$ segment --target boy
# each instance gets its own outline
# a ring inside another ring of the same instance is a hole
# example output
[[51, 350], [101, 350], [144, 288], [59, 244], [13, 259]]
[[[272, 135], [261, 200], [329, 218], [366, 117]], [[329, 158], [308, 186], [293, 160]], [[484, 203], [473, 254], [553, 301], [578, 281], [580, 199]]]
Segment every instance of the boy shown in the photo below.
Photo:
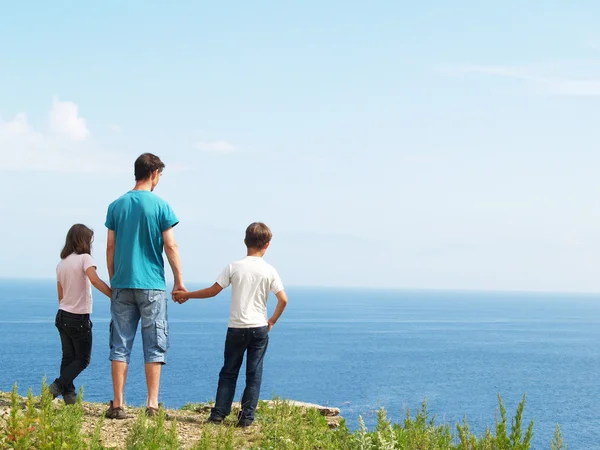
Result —
[[[250, 426], [254, 420], [254, 414], [258, 402], [262, 378], [263, 362], [269, 338], [268, 334], [283, 312], [288, 302], [281, 280], [275, 269], [262, 259], [270, 243], [272, 236], [270, 229], [264, 223], [256, 222], [248, 226], [244, 242], [247, 248], [247, 257], [228, 265], [223, 271], [214, 285], [208, 288], [191, 292], [177, 291], [173, 293], [174, 300], [181, 304], [191, 298], [207, 298], [214, 297], [231, 284], [232, 288], [232, 300], [224, 353], [224, 364], [220, 372], [215, 405], [207, 422], [219, 424], [230, 414], [240, 368], [243, 361], [244, 353], [247, 353], [246, 370], [246, 385], [241, 402], [242, 408], [238, 416], [237, 426], [244, 428]], [[267, 303], [269, 292], [273, 292], [279, 300], [273, 315], [267, 320]]]

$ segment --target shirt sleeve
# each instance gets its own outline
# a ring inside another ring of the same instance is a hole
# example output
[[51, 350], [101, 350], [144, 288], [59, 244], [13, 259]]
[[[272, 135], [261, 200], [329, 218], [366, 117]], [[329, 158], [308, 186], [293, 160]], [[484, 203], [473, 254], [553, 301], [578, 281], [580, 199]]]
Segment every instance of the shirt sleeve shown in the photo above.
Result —
[[279, 275], [275, 269], [273, 269], [273, 273], [272, 273], [270, 289], [272, 293], [276, 294], [285, 289], [280, 278]]
[[165, 203], [164, 207], [162, 208], [161, 221], [161, 231], [163, 232], [167, 230], [172, 227], [176, 226], [179, 222], [179, 220], [172, 209], [169, 204]]
[[113, 216], [112, 211], [112, 209], [113, 211], [112, 204], [108, 207], [105, 224], [106, 228], [110, 230], [115, 231], [115, 225]]
[[231, 281], [231, 267], [229, 264], [221, 273], [218, 277], [216, 281], [223, 289], [227, 288], [230, 285]]
[[94, 267], [96, 268], [97, 266], [93, 258], [88, 254], [84, 254], [82, 259], [83, 269], [84, 273], [90, 267]]

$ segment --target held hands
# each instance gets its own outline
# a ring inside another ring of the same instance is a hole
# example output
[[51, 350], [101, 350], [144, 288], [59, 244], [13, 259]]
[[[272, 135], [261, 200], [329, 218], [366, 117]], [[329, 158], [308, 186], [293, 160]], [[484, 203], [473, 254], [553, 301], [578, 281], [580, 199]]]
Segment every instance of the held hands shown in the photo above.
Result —
[[173, 287], [173, 289], [171, 293], [173, 301], [177, 303], [181, 303], [186, 302], [188, 298], [184, 299], [186, 300], [181, 301], [181, 298], [183, 294], [188, 292], [187, 288], [184, 286], [182, 282], [176, 282]]
[[186, 294], [188, 294], [188, 292], [187, 291], [179, 290], [174, 290], [172, 293], [173, 300], [177, 303], [182, 304], [186, 302], [189, 298]]

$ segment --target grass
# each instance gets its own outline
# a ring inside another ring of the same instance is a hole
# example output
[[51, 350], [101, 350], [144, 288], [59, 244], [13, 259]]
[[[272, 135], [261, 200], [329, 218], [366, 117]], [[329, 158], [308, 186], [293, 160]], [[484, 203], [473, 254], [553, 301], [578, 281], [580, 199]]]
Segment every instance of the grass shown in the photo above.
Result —
[[126, 448], [133, 450], [176, 450], [180, 448], [177, 430], [177, 425], [176, 421], [172, 421], [171, 425], [167, 429], [165, 409], [160, 408], [158, 416], [153, 419], [148, 418], [143, 409], [139, 411], [134, 425], [128, 435], [126, 441]]
[[[426, 401], [421, 405], [413, 416], [409, 410], [401, 423], [393, 423], [387, 418], [385, 409], [378, 410], [377, 424], [372, 430], [366, 427], [361, 416], [358, 430], [350, 432], [342, 418], [339, 428], [331, 429], [326, 419], [318, 411], [299, 407], [278, 399], [270, 403], [260, 402], [256, 415], [256, 424], [248, 429], [242, 430], [234, 427], [235, 411], [221, 426], [201, 425], [195, 410], [199, 405], [191, 404], [181, 409], [189, 416], [187, 426], [202, 427], [199, 436], [193, 443], [184, 439], [177, 420], [169, 420], [162, 408], [157, 417], [147, 418], [141, 408], [127, 434], [123, 448], [130, 450], [179, 450], [185, 447], [197, 450], [271, 449], [276, 450], [342, 449], [346, 450], [450, 450], [530, 450], [533, 433], [533, 420], [527, 426], [523, 422], [523, 414], [526, 401], [525, 395], [518, 405], [514, 417], [508, 418], [502, 399], [498, 396], [499, 415], [492, 426], [479, 435], [472, 432], [466, 418], [454, 428], [448, 424], [438, 424], [428, 411]], [[15, 384], [9, 400], [7, 413], [0, 418], [0, 448], [18, 450], [84, 449], [105, 450], [102, 443], [102, 430], [105, 425], [104, 419], [99, 419], [91, 433], [83, 433], [84, 409], [80, 394], [76, 404], [67, 406], [60, 402], [53, 402], [44, 380], [41, 397], [34, 397], [30, 390], [27, 399], [19, 398]], [[550, 450], [566, 450], [558, 425], [549, 444]]]
[[1, 448], [20, 450], [27, 450], [34, 449], [39, 450], [70, 449], [74, 450], [87, 449], [88, 445], [80, 432], [84, 414], [81, 401], [82, 393], [81, 389], [76, 404], [56, 409], [52, 401], [53, 399], [44, 380], [41, 397], [37, 400], [33, 397], [30, 389], [25, 405], [21, 405], [15, 384], [10, 399], [10, 412], [0, 425], [0, 440]]

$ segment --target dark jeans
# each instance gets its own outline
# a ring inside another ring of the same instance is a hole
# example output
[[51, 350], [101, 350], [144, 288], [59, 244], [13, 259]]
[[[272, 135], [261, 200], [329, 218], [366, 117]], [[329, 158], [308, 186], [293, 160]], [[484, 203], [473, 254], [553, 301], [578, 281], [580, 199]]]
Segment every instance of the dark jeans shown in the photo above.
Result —
[[60, 369], [60, 377], [55, 380], [61, 389], [63, 394], [72, 393], [76, 393], [73, 381], [90, 363], [92, 347], [92, 325], [89, 314], [75, 314], [60, 310], [57, 314], [55, 323], [60, 335], [62, 346], [62, 359]]
[[246, 385], [241, 402], [242, 410], [239, 418], [240, 422], [251, 423], [254, 419], [254, 414], [258, 402], [262, 377], [264, 356], [268, 345], [268, 326], [253, 328], [228, 328], [225, 345], [224, 358], [224, 364], [220, 372], [215, 406], [211, 412], [211, 417], [221, 419], [230, 414], [240, 368], [243, 361], [244, 353], [247, 353], [246, 370]]

